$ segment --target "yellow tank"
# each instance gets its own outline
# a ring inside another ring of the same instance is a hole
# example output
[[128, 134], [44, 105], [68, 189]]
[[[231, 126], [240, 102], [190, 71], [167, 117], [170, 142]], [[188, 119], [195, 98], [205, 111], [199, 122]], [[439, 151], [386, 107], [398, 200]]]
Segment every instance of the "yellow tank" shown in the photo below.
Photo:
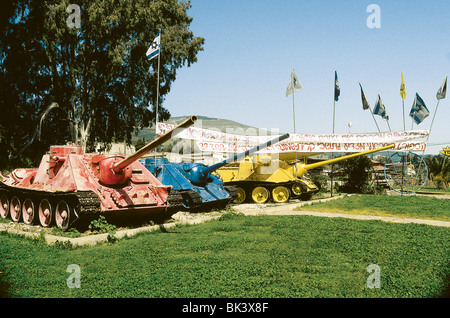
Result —
[[297, 154], [297, 161], [287, 157], [281, 157], [277, 159], [273, 159], [269, 155], [265, 156], [258, 155], [252, 158], [247, 157], [242, 161], [229, 164], [215, 171], [226, 185], [233, 185], [237, 188], [238, 195], [234, 202], [241, 203], [250, 200], [256, 203], [265, 203], [271, 200], [277, 203], [283, 203], [295, 198], [308, 199], [321, 189], [307, 176], [308, 170], [347, 159], [393, 148], [396, 145], [392, 144], [387, 146], [319, 162], [310, 164], [298, 162], [302, 157], [306, 158], [306, 155]]

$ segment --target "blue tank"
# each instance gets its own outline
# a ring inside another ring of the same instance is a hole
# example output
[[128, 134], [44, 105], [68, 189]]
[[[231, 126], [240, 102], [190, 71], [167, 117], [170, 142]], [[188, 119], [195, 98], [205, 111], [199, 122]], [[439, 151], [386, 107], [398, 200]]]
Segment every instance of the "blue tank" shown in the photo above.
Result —
[[173, 186], [168, 196], [172, 196], [171, 202], [177, 202], [174, 208], [180, 208], [188, 210], [217, 207], [222, 209], [237, 197], [237, 191], [234, 186], [226, 185], [220, 180], [220, 176], [211, 174], [216, 170], [230, 163], [236, 162], [243, 158], [278, 142], [289, 138], [289, 134], [285, 134], [281, 136], [215, 164], [208, 166], [201, 163], [187, 163], [189, 162], [173, 163], [166, 158], [147, 158], [140, 161], [163, 184]]

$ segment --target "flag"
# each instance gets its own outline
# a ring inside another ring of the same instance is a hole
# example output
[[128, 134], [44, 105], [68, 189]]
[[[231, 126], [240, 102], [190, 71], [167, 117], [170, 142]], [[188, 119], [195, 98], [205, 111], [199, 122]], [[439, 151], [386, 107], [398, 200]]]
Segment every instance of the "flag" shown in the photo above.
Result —
[[286, 92], [286, 97], [290, 94], [296, 91], [298, 91], [303, 88], [302, 87], [301, 83], [300, 83], [293, 67], [288, 85]]
[[147, 58], [150, 60], [159, 55], [160, 51], [160, 35], [161, 31], [159, 31], [157, 36], [156, 36], [154, 40], [148, 49], [146, 53]]
[[335, 91], [334, 95], [335, 101], [338, 101], [338, 99], [340, 95], [340, 90], [337, 74], [336, 70], [335, 72]]
[[447, 81], [447, 76], [443, 83], [441, 87], [439, 89], [436, 95], [437, 99], [444, 99], [446, 97]]
[[420, 124], [430, 113], [421, 97], [419, 96], [417, 92], [409, 115], [416, 123], [416, 124]]
[[402, 74], [402, 78], [400, 92], [400, 96], [401, 96], [404, 101], [406, 97], [406, 93], [404, 80], [403, 73]]
[[364, 94], [361, 84], [359, 83], [361, 91], [361, 97], [363, 106], [363, 110], [369, 109], [370, 107], [370, 106]]
[[388, 116], [384, 105], [380, 97], [380, 95], [378, 95], [377, 99], [373, 112], [373, 114], [381, 116], [383, 119], [388, 120], [389, 120], [389, 116]]

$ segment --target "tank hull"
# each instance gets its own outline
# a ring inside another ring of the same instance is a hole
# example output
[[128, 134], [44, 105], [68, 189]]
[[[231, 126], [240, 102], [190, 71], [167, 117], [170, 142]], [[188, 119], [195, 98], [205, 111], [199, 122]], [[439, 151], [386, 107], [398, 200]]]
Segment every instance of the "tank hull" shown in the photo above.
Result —
[[372, 153], [387, 150], [396, 146], [393, 144], [382, 147], [318, 162], [310, 164], [303, 164], [295, 160], [290, 162], [284, 160], [274, 159], [269, 156], [258, 156], [253, 161], [247, 158], [243, 161], [223, 167], [217, 170], [223, 179], [224, 183], [236, 186], [238, 191], [238, 198], [233, 202], [238, 203], [243, 203], [250, 198], [257, 203], [264, 203], [270, 200], [279, 203], [287, 202], [289, 199], [296, 198], [307, 199], [320, 190], [319, 186], [315, 184], [307, 176], [307, 171], [329, 164]]
[[162, 184], [167, 184], [173, 186], [168, 198], [174, 195], [178, 195], [182, 197], [178, 207], [188, 210], [197, 210], [217, 207], [220, 208], [224, 207], [234, 199], [235, 192], [233, 187], [226, 186], [216, 177], [210, 174], [204, 185], [196, 185], [192, 183], [191, 171], [198, 166], [204, 166], [203, 164], [195, 163], [175, 163], [169, 162], [167, 158], [159, 158], [155, 160], [154, 158], [147, 158], [141, 161], [150, 172], [155, 175]]
[[[10, 216], [15, 221], [23, 221], [27, 223], [40, 223], [45, 227], [55, 224], [63, 228], [86, 215], [98, 214], [119, 215], [158, 215], [165, 212], [168, 207], [168, 193], [172, 187], [164, 185], [139, 162], [134, 162], [126, 169], [130, 177], [123, 184], [107, 185], [98, 180], [98, 166], [95, 162], [95, 154], [82, 154], [78, 146], [56, 146], [51, 148], [50, 153], [43, 156], [38, 169], [16, 169], [4, 180], [0, 182], [0, 196], [2, 203], [0, 210], [2, 217]], [[51, 215], [45, 220], [39, 220], [43, 218], [41, 205], [46, 205]], [[64, 212], [66, 218], [62, 225], [58, 218]], [[26, 206], [25, 201], [29, 202]]]
[[38, 169], [16, 169], [0, 182], [0, 216], [4, 218], [10, 217], [15, 222], [23, 222], [29, 224], [37, 223], [44, 227], [49, 227], [55, 224], [60, 228], [67, 229], [76, 221], [86, 216], [102, 214], [106, 216], [123, 216], [150, 215], [159, 216], [172, 211], [169, 198], [170, 186], [164, 185], [143, 166], [138, 160], [148, 152], [165, 142], [184, 129], [190, 126], [197, 120], [197, 116], [191, 116], [180, 124], [159, 137], [134, 153], [126, 157], [120, 155], [84, 154], [81, 147], [75, 145], [63, 146], [51, 146], [49, 152], [43, 156]]
[[273, 202], [278, 203], [283, 203], [293, 199], [298, 199], [305, 200], [310, 199], [313, 194], [318, 192], [320, 189], [314, 182], [305, 175], [300, 177], [296, 175], [295, 167], [282, 160], [270, 160], [272, 159], [252, 161], [247, 158], [246, 160], [223, 167], [217, 170], [225, 185], [230, 185], [235, 187], [238, 192], [238, 197], [233, 201], [236, 203], [242, 203], [246, 202], [261, 203]]

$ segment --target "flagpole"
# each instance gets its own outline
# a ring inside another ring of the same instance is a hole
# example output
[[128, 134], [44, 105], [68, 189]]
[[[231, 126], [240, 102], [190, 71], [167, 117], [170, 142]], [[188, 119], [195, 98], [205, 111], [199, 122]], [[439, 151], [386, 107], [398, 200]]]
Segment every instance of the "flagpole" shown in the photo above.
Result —
[[[333, 115], [333, 136], [335, 132], [335, 113], [336, 95], [336, 72], [335, 72], [334, 91], [334, 96]], [[334, 168], [334, 164], [331, 164], [331, 184], [330, 197], [333, 197], [333, 180]], [[332, 153], [332, 159], [334, 159], [334, 153]]]
[[[438, 99], [437, 105], [434, 113], [432, 121], [430, 126], [429, 131], [427, 138], [425, 142], [426, 145], [428, 141], [431, 133], [431, 131], [435, 118], [438, 108], [440, 101], [440, 99]], [[424, 156], [425, 150], [424, 148], [422, 155], [423, 156]]]
[[334, 99], [333, 114], [333, 135], [335, 132], [335, 105], [336, 101]]
[[[286, 97], [291, 93], [292, 93], [293, 103], [293, 117], [294, 133], [296, 133], [295, 112], [295, 100], [294, 96], [295, 92], [303, 88], [302, 87], [295, 73], [295, 71], [293, 67], [291, 74], [291, 75], [286, 92]], [[295, 177], [297, 180], [297, 167], [295, 164]], [[295, 162], [297, 162], [297, 153], [298, 152], [294, 151], [295, 155]]]
[[[430, 126], [429, 133], [430, 135], [431, 131], [435, 118], [438, 108], [440, 100], [439, 98], [437, 104], [437, 105], [434, 113], [432, 121]], [[427, 140], [428, 142], [429, 134], [428, 136]]]
[[[160, 71], [160, 57], [162, 52], [161, 49], [161, 40], [162, 36], [161, 34], [161, 30], [159, 30], [160, 36], [159, 50], [158, 57], [158, 61], [157, 80], [157, 91], [156, 106], [155, 125], [155, 137], [156, 139], [157, 126], [158, 122], [159, 102], [159, 89], [160, 83], [159, 85]], [[155, 163], [156, 165], [156, 159], [157, 147], [155, 147], [155, 151], [154, 155]]]
[[294, 133], [296, 133], [295, 117], [295, 108], [294, 97], [295, 93], [294, 92], [292, 93], [293, 99], [293, 121], [294, 129]]
[[161, 49], [160, 47], [160, 51], [158, 55], [158, 63], [157, 80], [157, 91], [156, 108], [155, 125], [155, 133], [156, 131], [156, 126], [158, 122], [158, 115], [159, 97], [159, 85], [160, 67], [160, 61]]
[[404, 101], [402, 98], [403, 113], [403, 120], [404, 132], [406, 130], [405, 125], [405, 116], [404, 105]]
[[[296, 133], [295, 116], [295, 105], [294, 98], [295, 92], [292, 92], [293, 100], [293, 118], [294, 130], [294, 134]], [[295, 150], [295, 166], [294, 164], [295, 170], [295, 178], [297, 181], [297, 153]]]
[[[429, 130], [428, 135], [425, 142], [425, 145], [427, 145], [431, 132], [431, 131], [435, 118], [438, 108], [440, 101], [439, 97], [438, 100], [437, 105], [436, 107], [431, 124]], [[424, 148], [422, 152], [422, 157], [424, 156], [426, 148]], [[422, 161], [420, 161], [419, 170], [420, 170], [422, 163]], [[419, 177], [418, 175], [417, 177]]]
[[[333, 180], [334, 166], [332, 162], [331, 167], [331, 182], [330, 197], [333, 197]], [[334, 97], [333, 115], [333, 136], [335, 132], [335, 104], [336, 102]], [[334, 159], [334, 155], [332, 152], [332, 159]]]
[[372, 110], [369, 104], [369, 109], [372, 115], [374, 121], [376, 125], [379, 132], [381, 132], [379, 127], [377, 123]]

